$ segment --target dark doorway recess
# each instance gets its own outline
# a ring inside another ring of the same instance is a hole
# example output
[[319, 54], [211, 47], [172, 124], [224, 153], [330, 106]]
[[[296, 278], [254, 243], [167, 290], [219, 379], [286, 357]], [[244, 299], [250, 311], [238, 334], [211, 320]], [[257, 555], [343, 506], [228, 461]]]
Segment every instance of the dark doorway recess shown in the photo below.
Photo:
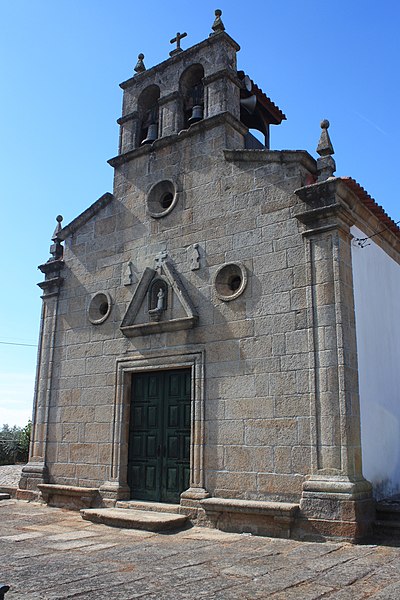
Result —
[[181, 493], [189, 487], [190, 473], [190, 462], [191, 372], [188, 368], [174, 370], [146, 372], [133, 375], [130, 420], [128, 474], [128, 481], [131, 491], [131, 498], [159, 502], [179, 502]]

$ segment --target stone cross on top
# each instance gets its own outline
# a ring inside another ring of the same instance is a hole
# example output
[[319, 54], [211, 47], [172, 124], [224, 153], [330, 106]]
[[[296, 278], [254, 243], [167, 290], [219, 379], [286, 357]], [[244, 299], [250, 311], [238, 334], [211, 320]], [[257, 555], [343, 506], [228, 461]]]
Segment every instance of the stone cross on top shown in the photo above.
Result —
[[154, 260], [155, 264], [155, 268], [158, 270], [162, 270], [161, 269], [163, 262], [165, 262], [168, 256], [168, 254], [166, 251], [162, 250], [156, 255]]
[[185, 32], [181, 34], [180, 32], [177, 32], [176, 37], [170, 40], [170, 44], [176, 43], [177, 47], [169, 53], [171, 57], [180, 52], [182, 52], [182, 48], [180, 46], [180, 40], [187, 36], [187, 33]]

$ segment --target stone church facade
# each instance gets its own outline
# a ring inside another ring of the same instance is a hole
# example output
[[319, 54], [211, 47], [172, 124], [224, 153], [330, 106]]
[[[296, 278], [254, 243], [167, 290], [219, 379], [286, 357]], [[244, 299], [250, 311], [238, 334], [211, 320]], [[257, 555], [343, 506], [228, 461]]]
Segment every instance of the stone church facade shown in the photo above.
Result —
[[[111, 507], [124, 500], [176, 504], [197, 523], [234, 530], [282, 536], [359, 538], [368, 533], [374, 518], [373, 488], [363, 476], [356, 325], [352, 257], [355, 226], [367, 236], [383, 230], [374, 241], [398, 265], [399, 229], [353, 179], [333, 177], [335, 167], [327, 122], [323, 122], [317, 160], [305, 151], [276, 151], [269, 148], [269, 126], [279, 124], [286, 116], [245, 73], [237, 69], [238, 44], [226, 33], [218, 13], [210, 37], [183, 51], [179, 42], [168, 60], [146, 71], [141, 54], [133, 77], [124, 82], [119, 151], [109, 162], [115, 171], [113, 194], [107, 193], [66, 226], [59, 216], [48, 263], [41, 264], [43, 303], [30, 461], [24, 468], [18, 492], [20, 498], [42, 497], [55, 505]], [[250, 133], [255, 129], [264, 134], [264, 145]]]

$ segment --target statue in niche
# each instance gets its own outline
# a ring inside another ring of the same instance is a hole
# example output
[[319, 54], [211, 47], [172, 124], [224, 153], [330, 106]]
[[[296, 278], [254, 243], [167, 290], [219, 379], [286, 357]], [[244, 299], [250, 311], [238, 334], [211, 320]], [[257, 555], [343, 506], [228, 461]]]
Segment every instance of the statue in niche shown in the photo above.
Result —
[[150, 288], [148, 297], [149, 299], [149, 306], [148, 313], [151, 320], [158, 321], [160, 320], [162, 313], [166, 310], [167, 306], [167, 301], [168, 287], [166, 282], [162, 279], [156, 279], [153, 283]]
[[161, 312], [162, 311], [164, 310], [164, 299], [165, 295], [164, 291], [160, 288], [157, 295], [157, 304], [156, 309]]

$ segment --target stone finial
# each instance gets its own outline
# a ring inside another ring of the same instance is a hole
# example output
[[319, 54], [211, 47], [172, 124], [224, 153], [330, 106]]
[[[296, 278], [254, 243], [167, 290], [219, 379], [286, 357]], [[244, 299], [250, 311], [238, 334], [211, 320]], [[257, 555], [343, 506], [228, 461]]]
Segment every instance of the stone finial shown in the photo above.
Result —
[[143, 61], [144, 57], [144, 54], [140, 53], [138, 56], [138, 60], [134, 69], [135, 72], [138, 73], [144, 72], [146, 69], [146, 68]]
[[316, 152], [321, 156], [328, 156], [334, 154], [334, 150], [332, 145], [328, 131], [330, 124], [328, 120], [324, 118], [320, 124], [322, 130], [320, 138]]
[[316, 150], [320, 157], [317, 160], [317, 164], [318, 182], [323, 181], [333, 176], [336, 169], [336, 165], [335, 160], [331, 157], [334, 153], [333, 145], [332, 145], [328, 131], [330, 124], [328, 120], [324, 119], [320, 124], [322, 130], [317, 149]]
[[213, 33], [217, 33], [225, 30], [225, 27], [221, 19], [222, 12], [220, 9], [216, 9], [215, 12], [215, 19], [212, 26]]
[[63, 221], [63, 217], [59, 214], [56, 218], [57, 224], [51, 239], [52, 239], [53, 243], [50, 247], [50, 254], [53, 256], [48, 260], [51, 261], [58, 260], [62, 259], [63, 255], [63, 248], [58, 238], [58, 235], [62, 228], [61, 223]]
[[62, 228], [61, 224], [63, 220], [63, 216], [62, 215], [58, 215], [56, 218], [57, 224], [52, 237], [52, 241], [56, 241], [58, 235]]

